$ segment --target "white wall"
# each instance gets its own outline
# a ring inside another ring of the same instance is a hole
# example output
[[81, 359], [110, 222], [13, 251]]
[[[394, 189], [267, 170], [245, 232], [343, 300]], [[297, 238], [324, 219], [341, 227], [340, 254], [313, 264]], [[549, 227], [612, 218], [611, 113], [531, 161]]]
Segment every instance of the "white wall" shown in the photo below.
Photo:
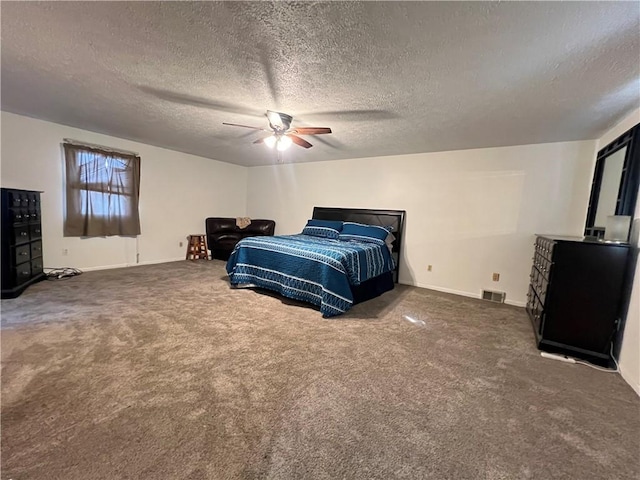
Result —
[[[525, 305], [535, 233], [582, 235], [583, 231], [595, 158], [595, 141], [585, 141], [344, 160], [330, 162], [291, 164], [251, 168], [249, 172], [247, 214], [254, 218], [274, 218], [278, 234], [299, 233], [315, 206], [403, 209], [407, 211], [400, 279], [402, 283], [478, 297], [482, 288], [506, 291], [508, 303]], [[500, 273], [500, 282], [492, 282], [492, 272]], [[432, 273], [426, 270], [429, 264], [433, 265]]]
[[[209, 216], [245, 216], [246, 209], [247, 168], [56, 124], [3, 112], [1, 116], [1, 183], [3, 187], [42, 190], [42, 216], [44, 261], [45, 267], [61, 267], [66, 266], [87, 269], [132, 265], [136, 263], [136, 239], [131, 237], [82, 238], [63, 237], [63, 166], [61, 142], [66, 138], [137, 152], [141, 157], [141, 176], [140, 199], [141, 233], [137, 240], [140, 263], [152, 263], [183, 259], [186, 252], [186, 235], [204, 233], [204, 219]], [[68, 249], [68, 255], [63, 255], [63, 249]]]
[[[4, 187], [42, 190], [44, 260], [47, 267], [69, 266], [86, 269], [136, 264], [136, 248], [142, 264], [183, 259], [187, 247], [178, 245], [190, 233], [204, 233], [204, 219], [208, 216], [245, 216], [276, 219], [278, 235], [299, 232], [315, 206], [407, 209], [404, 251], [401, 266], [400, 282], [477, 297], [482, 288], [506, 291], [508, 303], [524, 305], [535, 233], [582, 235], [596, 151], [640, 121], [639, 109], [596, 141], [559, 143], [484, 149], [247, 168], [3, 112], [1, 116], [1, 183]], [[140, 201], [142, 234], [137, 239], [118, 237], [84, 239], [63, 237], [63, 165], [60, 146], [63, 137], [137, 152], [143, 157]], [[622, 376], [640, 395], [640, 272], [637, 267], [620, 357]], [[640, 197], [635, 212], [634, 243], [639, 246]], [[490, 281], [493, 271], [501, 274], [499, 282]], [[433, 272], [427, 272], [427, 264], [433, 265]]]
[[[640, 396], [640, 260], [636, 265], [630, 303], [625, 322], [625, 326], [621, 349], [619, 355], [619, 364], [621, 375]], [[640, 122], [640, 109], [636, 109], [633, 113], [607, 132], [598, 140], [597, 145], [598, 150], [602, 148]], [[634, 226], [632, 230], [631, 243], [640, 248], [640, 192], [639, 190], [634, 217]]]

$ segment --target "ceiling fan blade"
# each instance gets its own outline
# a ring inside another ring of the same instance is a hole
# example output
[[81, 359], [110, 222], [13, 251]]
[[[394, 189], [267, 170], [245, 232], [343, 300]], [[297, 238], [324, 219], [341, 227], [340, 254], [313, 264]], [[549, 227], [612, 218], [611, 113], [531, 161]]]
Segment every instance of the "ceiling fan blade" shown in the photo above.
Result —
[[260, 144], [264, 142], [264, 138], [260, 138], [256, 140], [252, 143], [255, 144]]
[[313, 146], [312, 144], [301, 138], [295, 135], [288, 133], [290, 134], [286, 134], [293, 142], [294, 143], [300, 146], [305, 148], [309, 148]]
[[306, 135], [311, 135], [328, 134], [332, 133], [331, 128], [325, 127], [298, 127], [294, 129], [293, 128], [292, 132], [297, 134]]
[[[338, 149], [343, 147], [340, 143], [335, 140], [335, 137], [329, 137], [317, 136], [318, 137], [314, 137], [314, 142], [322, 144], [334, 149]], [[327, 140], [330, 138], [332, 138], [332, 140]]]
[[239, 127], [252, 129], [262, 131], [268, 131], [262, 128], [238, 124], [223, 122], [223, 125], [234, 126]]

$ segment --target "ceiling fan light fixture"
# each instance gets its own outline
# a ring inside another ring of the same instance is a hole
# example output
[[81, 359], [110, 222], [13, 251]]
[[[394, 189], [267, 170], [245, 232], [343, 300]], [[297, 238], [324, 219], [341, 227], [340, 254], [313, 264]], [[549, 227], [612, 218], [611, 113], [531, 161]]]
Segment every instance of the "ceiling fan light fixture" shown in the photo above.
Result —
[[267, 137], [264, 139], [264, 143], [270, 148], [272, 148], [276, 145], [277, 141], [277, 139], [275, 135], [270, 135], [272, 136]]
[[285, 135], [282, 135], [278, 140], [277, 144], [277, 148], [279, 151], [283, 151], [289, 148], [292, 144], [293, 143], [291, 138]]
[[[276, 147], [279, 152], [286, 150], [293, 144], [306, 149], [310, 148], [314, 145], [297, 135], [313, 135], [328, 134], [332, 133], [331, 128], [325, 127], [298, 127], [290, 130], [290, 128], [293, 117], [284, 113], [267, 110], [266, 114], [272, 134], [267, 137], [262, 137], [257, 139], [252, 142], [254, 144], [265, 144], [272, 149]], [[267, 129], [258, 127], [239, 124], [223, 122], [224, 125], [246, 128], [258, 131], [267, 132], [271, 131]]]
[[279, 132], [283, 132], [289, 129], [292, 121], [293, 117], [287, 114], [268, 110], [267, 113], [267, 117], [271, 128]]
[[277, 112], [271, 111], [267, 111], [267, 117], [272, 128], [281, 128], [283, 127], [282, 122], [282, 120], [279, 113]]

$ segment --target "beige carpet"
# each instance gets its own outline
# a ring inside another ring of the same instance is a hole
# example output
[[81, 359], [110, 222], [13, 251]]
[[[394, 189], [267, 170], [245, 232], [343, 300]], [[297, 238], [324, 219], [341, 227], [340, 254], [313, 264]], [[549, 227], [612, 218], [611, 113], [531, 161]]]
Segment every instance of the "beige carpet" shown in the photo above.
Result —
[[[70, 280], [40, 282], [15, 300], [2, 300], [2, 480], [168, 479], [637, 479], [640, 475], [640, 400], [619, 375], [542, 359], [534, 346], [532, 330], [522, 309], [404, 286], [355, 308], [342, 317], [324, 320], [318, 311], [273, 296], [229, 288], [222, 261], [183, 262], [86, 273]], [[424, 327], [406, 320], [404, 315], [425, 322]]]

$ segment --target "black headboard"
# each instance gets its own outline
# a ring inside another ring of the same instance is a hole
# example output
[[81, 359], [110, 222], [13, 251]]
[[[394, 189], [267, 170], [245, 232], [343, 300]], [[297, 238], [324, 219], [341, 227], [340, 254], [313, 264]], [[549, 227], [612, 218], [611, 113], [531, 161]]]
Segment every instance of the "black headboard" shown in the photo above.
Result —
[[389, 210], [346, 208], [322, 207], [314, 207], [312, 219], [348, 221], [372, 225], [381, 226], [387, 228], [392, 226], [391, 231], [395, 237], [392, 249], [396, 265], [396, 269], [393, 280], [398, 281], [399, 265], [404, 229], [404, 219], [406, 212], [403, 210]]

